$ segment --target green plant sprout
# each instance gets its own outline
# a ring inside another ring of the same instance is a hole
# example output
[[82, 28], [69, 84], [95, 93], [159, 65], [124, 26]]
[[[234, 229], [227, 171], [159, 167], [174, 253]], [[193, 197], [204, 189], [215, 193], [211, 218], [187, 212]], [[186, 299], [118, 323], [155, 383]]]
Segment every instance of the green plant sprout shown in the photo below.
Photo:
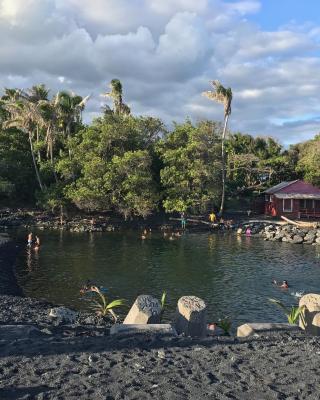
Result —
[[226, 317], [222, 319], [219, 319], [216, 325], [223, 330], [224, 334], [228, 336], [230, 335], [230, 332], [232, 323], [229, 317]]
[[281, 301], [274, 299], [269, 298], [269, 301], [274, 304], [275, 304], [279, 307], [284, 311], [287, 318], [289, 324], [291, 325], [295, 325], [298, 323], [299, 317], [300, 317], [303, 327], [305, 327], [305, 320], [304, 316], [305, 306], [291, 306], [291, 308], [286, 307]]
[[162, 319], [165, 309], [166, 301], [167, 294], [165, 290], [162, 294], [161, 301], [160, 299], [161, 308], [160, 317], [160, 321], [161, 323]]
[[126, 305], [125, 304], [125, 300], [123, 299], [119, 299], [112, 301], [109, 304], [105, 295], [100, 291], [98, 287], [94, 286], [92, 286], [90, 290], [95, 293], [99, 296], [99, 300], [98, 301], [94, 300], [92, 302], [92, 307], [99, 316], [105, 317], [109, 312], [113, 318], [115, 323], [117, 322], [118, 318], [118, 317], [114, 311], [114, 308], [122, 306]]

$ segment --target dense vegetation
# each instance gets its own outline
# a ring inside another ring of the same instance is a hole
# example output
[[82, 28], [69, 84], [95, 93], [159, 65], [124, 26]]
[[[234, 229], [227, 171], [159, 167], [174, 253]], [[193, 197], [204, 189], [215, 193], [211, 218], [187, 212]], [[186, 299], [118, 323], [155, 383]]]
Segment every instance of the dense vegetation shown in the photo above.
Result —
[[50, 98], [48, 89], [43, 85], [35, 86], [28, 90], [6, 89], [0, 100], [0, 199], [2, 204], [33, 205], [58, 211], [61, 206], [86, 210], [113, 210], [126, 218], [134, 216], [146, 216], [157, 210], [201, 212], [208, 209], [220, 207], [224, 176], [227, 201], [238, 196], [250, 197], [269, 186], [284, 180], [302, 178], [316, 185], [320, 185], [319, 163], [320, 159], [320, 137], [284, 149], [272, 138], [255, 137], [239, 133], [230, 133], [225, 137], [224, 126], [217, 122], [204, 121], [194, 124], [188, 120], [181, 124], [174, 123], [171, 129], [166, 128], [162, 121], [156, 118], [132, 115], [130, 109], [123, 101], [121, 81], [114, 79], [111, 83], [111, 92], [104, 94], [112, 100], [112, 107], [104, 106], [99, 117], [88, 126], [82, 122], [82, 113], [88, 100], [72, 93], [60, 92]]

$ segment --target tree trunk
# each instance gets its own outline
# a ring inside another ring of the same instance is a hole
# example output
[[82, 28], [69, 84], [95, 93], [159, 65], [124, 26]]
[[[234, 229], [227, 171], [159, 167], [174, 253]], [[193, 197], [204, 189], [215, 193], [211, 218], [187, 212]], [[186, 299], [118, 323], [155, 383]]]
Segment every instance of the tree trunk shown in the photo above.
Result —
[[[37, 124], [36, 131], [36, 142], [38, 146], [39, 144], [39, 127]], [[41, 162], [41, 156], [39, 148], [38, 149], [38, 162]]]
[[40, 186], [41, 191], [43, 191], [43, 186], [39, 172], [37, 164], [35, 159], [34, 150], [33, 146], [32, 139], [31, 135], [29, 135], [29, 140], [31, 153], [33, 161], [34, 167], [36, 174], [39, 186]]
[[225, 117], [224, 126], [222, 136], [221, 148], [222, 162], [222, 190], [221, 199], [220, 212], [219, 210], [220, 215], [222, 215], [224, 210], [225, 197], [226, 171], [225, 149], [225, 139], [227, 130], [227, 126], [229, 117], [228, 113]]

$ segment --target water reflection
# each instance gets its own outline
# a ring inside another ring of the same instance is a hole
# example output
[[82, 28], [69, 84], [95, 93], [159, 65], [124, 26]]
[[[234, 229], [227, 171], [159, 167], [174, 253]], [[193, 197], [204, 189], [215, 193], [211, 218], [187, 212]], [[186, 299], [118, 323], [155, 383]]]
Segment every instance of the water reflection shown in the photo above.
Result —
[[145, 240], [141, 240], [141, 232], [73, 234], [66, 232], [42, 232], [41, 233], [42, 248], [37, 254], [30, 248], [20, 255], [17, 269], [19, 281], [27, 295], [45, 298], [53, 302], [68, 305], [79, 309], [87, 308], [88, 304], [79, 297], [79, 288], [89, 279], [107, 288], [110, 298], [126, 298], [131, 303], [141, 293], [152, 294], [159, 298], [165, 289], [168, 294], [167, 318], [173, 313], [178, 298], [183, 295], [197, 295], [206, 301], [211, 321], [229, 314], [236, 322], [254, 321], [282, 321], [284, 316], [267, 301], [269, 297], [277, 298], [289, 304], [293, 303], [297, 300], [287, 292], [280, 291], [271, 285], [273, 279], [289, 281], [291, 292], [306, 291], [317, 292], [320, 284], [319, 263], [319, 251], [316, 246], [294, 245], [283, 243], [262, 241], [261, 238], [237, 236], [228, 233], [216, 234], [184, 234], [171, 240], [162, 233], [152, 232]]

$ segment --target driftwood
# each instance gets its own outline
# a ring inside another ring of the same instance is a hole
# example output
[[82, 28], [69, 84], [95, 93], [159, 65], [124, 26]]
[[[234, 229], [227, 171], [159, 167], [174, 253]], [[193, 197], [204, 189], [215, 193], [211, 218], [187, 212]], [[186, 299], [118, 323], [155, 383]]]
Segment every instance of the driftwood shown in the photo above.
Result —
[[316, 227], [317, 225], [317, 223], [313, 222], [303, 222], [299, 221], [299, 222], [288, 219], [287, 217], [281, 216], [281, 220], [282, 219], [288, 223], [302, 228], [305, 227]]
[[243, 225], [253, 223], [267, 223], [277, 225], [284, 225], [284, 222], [282, 221], [272, 221], [264, 219], [257, 219], [255, 220], [241, 221], [242, 226]]

